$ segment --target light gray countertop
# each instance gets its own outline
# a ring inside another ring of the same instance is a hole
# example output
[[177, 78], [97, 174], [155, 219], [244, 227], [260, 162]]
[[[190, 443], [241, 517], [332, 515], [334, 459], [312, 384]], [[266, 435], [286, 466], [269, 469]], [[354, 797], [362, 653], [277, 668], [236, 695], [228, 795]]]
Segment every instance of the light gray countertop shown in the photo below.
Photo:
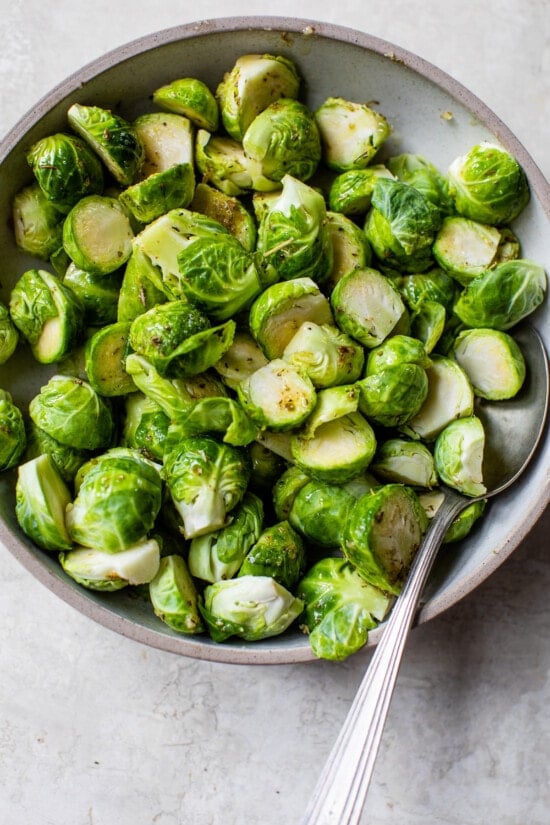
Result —
[[[367, 651], [340, 665], [323, 662], [290, 666], [230, 666], [186, 659], [146, 647], [95, 624], [52, 595], [5, 551], [0, 551], [0, 822], [17, 825], [295, 825], [299, 820], [371, 654]], [[546, 825], [550, 820], [550, 602], [549, 511], [519, 549], [480, 588], [438, 618], [414, 630], [403, 663], [364, 816], [368, 825]], [[321, 12], [313, 1], [259, 3], [204, 0], [194, 8], [175, 0], [146, 5], [124, 0], [59, 0], [55, 3], [15, 0], [4, 5], [0, 22], [0, 131], [3, 135], [43, 94], [73, 71], [110, 49], [152, 31], [202, 18], [249, 14], [291, 15], [333, 22], [370, 32], [423, 56], [471, 89], [514, 131], [547, 176], [550, 169], [550, 20], [546, 0], [445, 0], [392, 0], [375, 4], [344, 0]]]

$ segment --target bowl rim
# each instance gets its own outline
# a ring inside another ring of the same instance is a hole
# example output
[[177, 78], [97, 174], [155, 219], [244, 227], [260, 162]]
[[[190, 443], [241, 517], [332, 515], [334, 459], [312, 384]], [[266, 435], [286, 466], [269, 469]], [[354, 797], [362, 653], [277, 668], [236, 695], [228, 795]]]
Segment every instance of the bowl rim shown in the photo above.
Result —
[[[541, 170], [521, 142], [491, 109], [479, 98], [445, 71], [409, 50], [384, 39], [350, 27], [311, 19], [280, 16], [251, 15], [209, 18], [170, 27], [146, 34], [105, 52], [65, 78], [37, 101], [6, 134], [0, 143], [0, 164], [5, 160], [21, 139], [49, 110], [88, 81], [116, 65], [145, 52], [180, 41], [221, 33], [249, 31], [276, 31], [308, 37], [328, 39], [350, 44], [397, 62], [439, 87], [460, 103], [514, 155], [528, 174], [531, 189], [550, 221], [550, 186]], [[256, 643], [250, 644], [226, 643], [221, 645], [207, 644], [199, 639], [156, 631], [121, 615], [86, 596], [85, 592], [71, 587], [19, 541], [4, 522], [0, 520], [0, 541], [36, 579], [69, 605], [101, 625], [133, 640], [164, 651], [193, 658], [228, 664], [291, 664], [317, 661], [308, 645], [285, 646]], [[508, 536], [499, 553], [491, 553], [476, 570], [421, 606], [415, 620], [415, 626], [432, 619], [470, 593], [504, 562], [535, 525], [550, 502], [550, 490], [548, 486], [528, 515]], [[378, 642], [383, 630], [382, 624], [370, 633], [367, 648]]]

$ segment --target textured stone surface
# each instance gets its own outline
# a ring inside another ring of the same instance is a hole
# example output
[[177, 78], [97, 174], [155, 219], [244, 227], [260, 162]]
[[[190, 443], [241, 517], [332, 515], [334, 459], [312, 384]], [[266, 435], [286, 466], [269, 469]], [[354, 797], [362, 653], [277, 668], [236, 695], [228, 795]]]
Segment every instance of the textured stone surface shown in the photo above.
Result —
[[[141, 646], [89, 621], [53, 596], [4, 551], [0, 553], [0, 821], [14, 825], [252, 825], [297, 824], [371, 654], [360, 655], [341, 665], [319, 663], [297, 666], [231, 666], [188, 660]], [[547, 825], [549, 816], [550, 696], [550, 567], [548, 559], [549, 513], [519, 550], [477, 591], [430, 624], [415, 630], [408, 646], [364, 816], [369, 825]], [[408, 48], [455, 76], [490, 106], [514, 131], [547, 175], [550, 170], [550, 149], [547, 126], [550, 115], [550, 59], [547, 4], [542, 0], [519, 3], [508, 0], [414, 0], [369, 4], [346, 0], [320, 12], [318, 3], [302, 0], [299, 15], [359, 28]], [[47, 4], [22, 0], [5, 4], [0, 21], [0, 132], [5, 133], [43, 94], [77, 68], [117, 45], [152, 31], [197, 19], [190, 6], [171, 0], [149, 6], [125, 0]], [[201, 18], [246, 14], [294, 14], [295, 2], [259, 3], [203, 0]]]

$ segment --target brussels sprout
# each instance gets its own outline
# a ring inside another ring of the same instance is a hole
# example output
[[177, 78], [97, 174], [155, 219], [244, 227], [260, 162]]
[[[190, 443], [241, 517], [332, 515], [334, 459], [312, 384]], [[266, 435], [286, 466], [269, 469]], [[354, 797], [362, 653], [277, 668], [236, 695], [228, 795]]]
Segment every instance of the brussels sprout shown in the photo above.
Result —
[[286, 468], [286, 463], [280, 456], [266, 446], [256, 441], [250, 443], [248, 448], [251, 464], [251, 476], [250, 485], [251, 489], [255, 489], [262, 493], [270, 495], [274, 484], [279, 478], [281, 474]]
[[144, 148], [133, 126], [120, 116], [102, 107], [72, 104], [67, 113], [68, 122], [74, 130], [96, 152], [116, 181], [124, 186], [128, 186], [134, 182], [139, 174], [144, 158]]
[[454, 312], [465, 325], [471, 327], [486, 327], [505, 331], [533, 312], [543, 301], [546, 289], [546, 274], [543, 268], [533, 261], [526, 259], [517, 259], [500, 264], [477, 277], [466, 286], [454, 306]]
[[305, 473], [298, 467], [292, 463], [280, 476], [273, 486], [272, 491], [273, 506], [277, 518], [280, 521], [288, 520], [290, 512], [296, 497], [300, 489], [306, 485], [311, 480], [310, 476]]
[[23, 416], [18, 406], [14, 404], [10, 394], [6, 392], [0, 395], [0, 472], [16, 466], [25, 452], [27, 440]]
[[371, 263], [372, 255], [370, 246], [362, 229], [350, 219], [344, 215], [336, 212], [327, 212], [327, 219], [326, 224], [332, 251], [332, 265], [331, 270], [327, 278], [323, 280], [323, 287], [328, 294], [344, 275], [353, 270], [368, 267]]
[[231, 344], [220, 359], [212, 366], [221, 377], [225, 385], [232, 389], [236, 390], [239, 383], [261, 367], [266, 365], [268, 361], [263, 352], [249, 333], [237, 331]]
[[275, 430], [287, 430], [298, 426], [308, 417], [316, 403], [315, 389], [309, 378], [281, 359], [274, 359], [241, 382], [237, 388], [238, 398], [252, 419], [261, 427], [268, 427]]
[[198, 170], [202, 173], [204, 181], [212, 185], [229, 196], [241, 196], [252, 190], [266, 192], [280, 189], [280, 182], [268, 179], [263, 173], [260, 163], [250, 158], [245, 154], [242, 144], [232, 138], [221, 135], [213, 135], [205, 130], [198, 130], [195, 142], [195, 159]]
[[505, 150], [487, 141], [474, 146], [464, 155], [456, 158], [451, 164], [448, 170], [450, 190], [458, 213], [469, 219], [492, 225], [506, 224], [514, 220], [526, 206], [530, 196], [528, 183], [524, 171], [512, 155]]
[[418, 309], [414, 311], [410, 319], [410, 330], [411, 334], [423, 342], [427, 353], [430, 354], [438, 343], [445, 329], [447, 316], [445, 308], [443, 305], [435, 301], [426, 300], [422, 302]]
[[266, 288], [251, 306], [249, 317], [250, 332], [269, 359], [280, 358], [289, 342], [303, 323], [309, 321], [321, 325], [326, 324], [333, 325], [334, 321], [328, 299], [322, 294], [318, 286], [311, 278], [305, 277], [277, 283]]
[[62, 478], [67, 484], [72, 483], [78, 470], [90, 457], [90, 451], [78, 449], [64, 445], [38, 427], [30, 420], [27, 424], [27, 443], [24, 456], [27, 461], [37, 457], [45, 453], [49, 454]]
[[166, 414], [157, 403], [140, 392], [135, 392], [127, 396], [125, 403], [125, 412], [120, 445], [142, 451], [147, 457], [153, 460], [162, 461], [164, 453], [164, 445], [170, 420]]
[[12, 206], [13, 226], [16, 244], [22, 251], [41, 259], [46, 260], [62, 246], [62, 226], [64, 215], [64, 210], [60, 210], [53, 201], [49, 200], [36, 182], [19, 190], [14, 197]]
[[106, 275], [99, 275], [80, 268], [71, 261], [63, 277], [63, 282], [77, 297], [83, 309], [85, 322], [90, 325], [100, 325], [114, 323], [117, 319], [117, 303], [119, 299], [120, 289], [123, 275], [120, 269]]
[[55, 275], [45, 270], [30, 269], [21, 275], [11, 292], [9, 309], [12, 321], [28, 342], [35, 359], [43, 364], [49, 364], [59, 361], [74, 347], [83, 327], [83, 314], [81, 304], [73, 292]]
[[25, 534], [36, 544], [43, 549], [50, 551], [68, 550], [72, 548], [72, 541], [66, 526], [65, 511], [70, 501], [70, 493], [50, 455], [44, 454], [19, 465], [16, 486], [16, 502], [15, 511], [18, 523]]
[[322, 659], [342, 661], [362, 648], [368, 642], [368, 632], [386, 617], [391, 605], [390, 597], [368, 583], [346, 559], [327, 557], [315, 563], [309, 570], [298, 586], [298, 592], [305, 605], [303, 622], [308, 631], [308, 637], [314, 655]]
[[187, 207], [192, 201], [195, 188], [195, 176], [193, 166], [189, 163], [182, 163], [152, 174], [128, 187], [120, 194], [119, 199], [122, 204], [136, 220], [142, 223], [149, 223], [172, 209], [180, 207]]
[[164, 474], [174, 504], [183, 521], [183, 530], [186, 538], [192, 538], [221, 528], [226, 524], [228, 515], [243, 498], [250, 476], [250, 468], [247, 455], [242, 449], [218, 442], [212, 438], [203, 436], [180, 438], [176, 427], [171, 441], [169, 428], [164, 458]]
[[99, 159], [80, 138], [68, 134], [58, 133], [41, 139], [32, 145], [27, 155], [27, 160], [41, 189], [48, 200], [53, 202], [57, 208], [66, 213], [80, 198], [94, 194], [102, 194], [104, 183], [103, 169]]
[[67, 508], [66, 521], [68, 532], [74, 542], [83, 546], [114, 553], [127, 549], [140, 541], [153, 527], [162, 503], [162, 483], [158, 466], [137, 451], [128, 448], [118, 447], [109, 450], [80, 470], [77, 496]]
[[7, 306], [0, 301], [0, 364], [6, 363], [16, 350], [19, 340], [19, 334], [17, 329], [12, 320]]
[[134, 319], [130, 325], [129, 342], [132, 349], [149, 360], [161, 374], [166, 374], [173, 363], [177, 363], [180, 346], [194, 335], [211, 327], [210, 321], [202, 312], [185, 300], [175, 300], [162, 303], [154, 306]]
[[239, 577], [251, 575], [256, 576], [269, 576], [285, 588], [292, 589], [304, 573], [306, 562], [306, 553], [302, 538], [286, 520], [265, 528], [255, 543], [248, 552], [239, 571]]
[[356, 412], [322, 424], [316, 429], [314, 437], [307, 437], [299, 433], [291, 437], [290, 444], [292, 456], [297, 466], [313, 478], [317, 480], [333, 483], [344, 483], [359, 475], [366, 469], [373, 457], [376, 449], [376, 439], [371, 426], [361, 414]]
[[379, 177], [393, 178], [392, 173], [381, 163], [370, 167], [345, 171], [335, 177], [330, 186], [328, 194], [328, 202], [330, 210], [334, 212], [352, 216], [365, 215], [371, 205], [373, 190]]
[[413, 363], [404, 363], [390, 366], [357, 382], [359, 390], [359, 409], [367, 418], [384, 427], [394, 427], [403, 425], [419, 412], [428, 394], [428, 380], [425, 369]]
[[370, 583], [387, 593], [399, 595], [406, 576], [426, 529], [428, 521], [426, 514], [413, 490], [408, 486], [392, 483], [383, 486], [361, 497], [352, 508], [344, 533], [343, 551], [348, 560], [357, 567], [358, 572]]
[[94, 548], [80, 547], [59, 554], [59, 560], [64, 572], [79, 584], [89, 589], [107, 592], [117, 591], [128, 585], [148, 584], [156, 576], [160, 563], [160, 549], [158, 541], [153, 538], [143, 540], [128, 548], [114, 554]]
[[178, 254], [178, 262], [180, 277], [180, 287], [184, 296], [214, 319], [224, 321], [248, 307], [261, 290], [261, 282], [252, 253], [247, 252], [236, 238], [229, 234], [199, 238]]
[[138, 245], [135, 245], [125, 267], [116, 307], [116, 320], [123, 321], [131, 321], [139, 315], [156, 305], [169, 300], [163, 288], [162, 277], [160, 271]]
[[318, 325], [311, 322], [304, 322], [285, 348], [282, 358], [295, 368], [305, 373], [311, 380], [315, 387], [320, 388], [351, 383], [359, 378], [364, 364], [364, 352], [362, 347], [347, 335], [331, 325]]
[[125, 368], [127, 373], [131, 376], [137, 388], [147, 397], [158, 404], [164, 413], [172, 420], [186, 414], [193, 405], [194, 399], [187, 386], [187, 381], [181, 378], [169, 378], [161, 376], [149, 360], [135, 353], [127, 355]]
[[273, 452], [286, 462], [293, 462], [290, 446], [290, 442], [292, 435], [292, 431], [277, 431], [264, 429], [260, 431], [256, 438], [257, 442]]
[[355, 501], [354, 496], [342, 486], [316, 481], [308, 481], [296, 492], [288, 516], [288, 520], [293, 527], [307, 539], [317, 545], [330, 548], [339, 547], [342, 541], [344, 527], [347, 521], [350, 510]]
[[257, 233], [256, 224], [253, 217], [246, 207], [235, 197], [229, 195], [205, 183], [199, 183], [196, 187], [190, 207], [193, 211], [206, 215], [222, 224], [242, 245], [246, 251], [251, 252], [255, 250]]
[[156, 89], [153, 93], [153, 102], [161, 108], [186, 117], [197, 126], [213, 132], [218, 129], [219, 121], [219, 114], [217, 101], [207, 85], [199, 79], [191, 77], [185, 77], [176, 79]]
[[399, 293], [391, 280], [372, 268], [363, 268], [354, 270], [341, 278], [332, 291], [330, 299], [336, 323], [342, 330], [365, 346], [371, 348], [381, 343], [393, 330], [406, 310]]
[[149, 175], [164, 171], [179, 164], [192, 164], [194, 160], [194, 129], [189, 119], [183, 116], [171, 113], [150, 112], [140, 115], [132, 124], [135, 131], [144, 149], [144, 159], [141, 169], [141, 175], [144, 179]]
[[30, 417], [38, 427], [64, 445], [85, 450], [105, 449], [111, 442], [114, 431], [114, 422], [110, 406], [87, 382], [79, 378], [66, 375], [54, 375], [31, 400], [29, 406]]
[[454, 204], [449, 191], [449, 182], [434, 165], [421, 155], [409, 153], [406, 153], [388, 158], [387, 166], [391, 173], [399, 180], [412, 186], [417, 189], [432, 203], [444, 213], [449, 214], [454, 212]]
[[78, 267], [99, 275], [106, 275], [118, 269], [127, 261], [131, 254], [134, 235], [130, 222], [124, 209], [117, 199], [105, 196], [91, 195], [80, 200], [69, 212], [63, 225], [63, 246], [70, 258]]
[[460, 541], [466, 537], [471, 531], [474, 525], [485, 511], [487, 502], [484, 498], [473, 502], [460, 513], [454, 520], [445, 534], [443, 541], [446, 544]]
[[424, 368], [430, 366], [431, 360], [426, 352], [423, 342], [410, 336], [402, 335], [396, 335], [389, 338], [378, 346], [370, 350], [368, 355], [365, 374], [368, 376], [384, 372], [389, 367], [407, 364], [415, 364]]
[[[499, 256], [503, 243], [503, 231], [495, 227], [465, 218], [461, 216], [451, 216], [445, 218], [435, 239], [433, 247], [433, 254], [438, 264], [452, 275], [463, 287], [476, 277], [483, 274], [485, 270], [500, 262]], [[504, 243], [508, 244], [509, 238], [506, 232]], [[504, 253], [509, 256], [511, 247], [507, 246], [508, 253]]]
[[464, 494], [473, 497], [482, 496], [487, 492], [483, 480], [482, 467], [485, 438], [483, 426], [480, 420], [475, 415], [455, 420], [446, 426], [436, 439], [434, 447], [434, 458], [436, 470], [442, 482]]
[[370, 466], [371, 471], [384, 481], [401, 483], [415, 487], [433, 488], [437, 483], [438, 479], [432, 454], [424, 444], [416, 441], [409, 441], [398, 438], [391, 438], [380, 445]]
[[220, 107], [222, 122], [228, 134], [238, 141], [242, 140], [247, 129], [258, 114], [280, 98], [297, 98], [301, 79], [293, 62], [284, 56], [265, 54], [247, 54], [239, 57], [230, 72], [226, 73], [223, 80], [218, 86], [216, 92]]
[[236, 446], [245, 446], [251, 443], [258, 434], [258, 428], [237, 401], [228, 397], [206, 397], [195, 402], [187, 414], [177, 418], [178, 429], [182, 437], [220, 433], [224, 442]]
[[294, 99], [280, 98], [257, 115], [247, 128], [241, 140], [246, 157], [259, 164], [262, 173], [268, 180], [280, 182], [287, 174], [305, 182], [314, 174], [321, 159], [321, 143], [319, 131], [312, 112], [302, 103]]
[[303, 601], [293, 596], [290, 592], [271, 577], [250, 575], [228, 580], [219, 581], [205, 588], [204, 595], [204, 605], [199, 607], [213, 641], [222, 642], [235, 635], [247, 641], [254, 641], [282, 634], [296, 620], [303, 610]]
[[130, 321], [119, 321], [100, 328], [88, 338], [85, 348], [85, 370], [89, 383], [98, 394], [109, 397], [123, 396], [136, 391], [136, 385], [125, 369], [126, 359], [131, 350], [129, 342]]
[[184, 559], [179, 555], [171, 554], [161, 558], [158, 571], [149, 584], [149, 593], [154, 612], [164, 623], [177, 632], [187, 634], [195, 634], [203, 632], [204, 628], [198, 608], [198, 600], [197, 591]]
[[392, 131], [385, 117], [365, 104], [351, 101], [338, 97], [329, 97], [315, 112], [315, 120], [320, 132], [323, 150], [323, 157], [328, 167], [340, 171], [352, 169], [361, 169], [367, 166]]
[[417, 413], [409, 419], [402, 429], [403, 433], [415, 439], [421, 439], [429, 442], [435, 440], [436, 436], [454, 419], [471, 416], [473, 412], [474, 395], [472, 387], [465, 372], [456, 361], [444, 356], [432, 354], [432, 364], [425, 369], [428, 380], [428, 392], [424, 402]]
[[306, 438], [313, 438], [318, 430], [322, 425], [357, 411], [359, 399], [359, 389], [355, 384], [327, 388], [320, 390], [317, 395], [317, 404], [299, 433]]
[[262, 217], [258, 231], [257, 251], [263, 272], [263, 280], [268, 285], [280, 280], [308, 277], [317, 282], [323, 281], [329, 274], [332, 268], [332, 247], [326, 224], [326, 208], [324, 198], [318, 191], [289, 174], [282, 176], [282, 191], [278, 198], [271, 200]]
[[235, 509], [231, 521], [219, 530], [192, 539], [189, 552], [188, 563], [191, 574], [201, 580], [213, 583], [220, 580], [232, 578], [239, 570], [248, 552], [260, 537], [263, 521], [263, 505], [261, 499], [250, 492], [246, 492], [242, 501]]
[[474, 395], [491, 400], [498, 400], [511, 398], [519, 392], [526, 376], [526, 365], [521, 349], [515, 340], [507, 333], [490, 329], [471, 329], [462, 331], [457, 337], [451, 354], [466, 373], [473, 387]]
[[386, 267], [405, 273], [424, 272], [432, 263], [432, 246], [441, 223], [441, 212], [418, 189], [400, 181], [381, 177], [377, 180], [372, 197], [372, 207], [367, 217], [365, 228], [367, 238], [378, 258]]
[[435, 268], [423, 273], [419, 273], [404, 276], [399, 282], [399, 291], [409, 307], [413, 310], [419, 309], [425, 301], [433, 301], [442, 304], [447, 312], [451, 311], [458, 294], [459, 288], [455, 280], [443, 270]]

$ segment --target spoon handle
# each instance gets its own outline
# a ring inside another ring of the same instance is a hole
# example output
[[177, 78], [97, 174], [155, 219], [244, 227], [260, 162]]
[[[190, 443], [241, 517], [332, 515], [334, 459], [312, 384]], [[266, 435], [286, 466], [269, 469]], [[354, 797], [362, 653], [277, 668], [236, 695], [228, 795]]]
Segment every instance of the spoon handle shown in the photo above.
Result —
[[392, 610], [381, 639], [377, 646], [340, 733], [331, 751], [302, 821], [302, 825], [355, 825], [359, 822], [381, 739], [404, 648], [423, 588], [445, 534], [452, 521], [469, 501], [449, 490], [443, 502], [428, 528], [423, 543], [418, 551], [403, 589]]

